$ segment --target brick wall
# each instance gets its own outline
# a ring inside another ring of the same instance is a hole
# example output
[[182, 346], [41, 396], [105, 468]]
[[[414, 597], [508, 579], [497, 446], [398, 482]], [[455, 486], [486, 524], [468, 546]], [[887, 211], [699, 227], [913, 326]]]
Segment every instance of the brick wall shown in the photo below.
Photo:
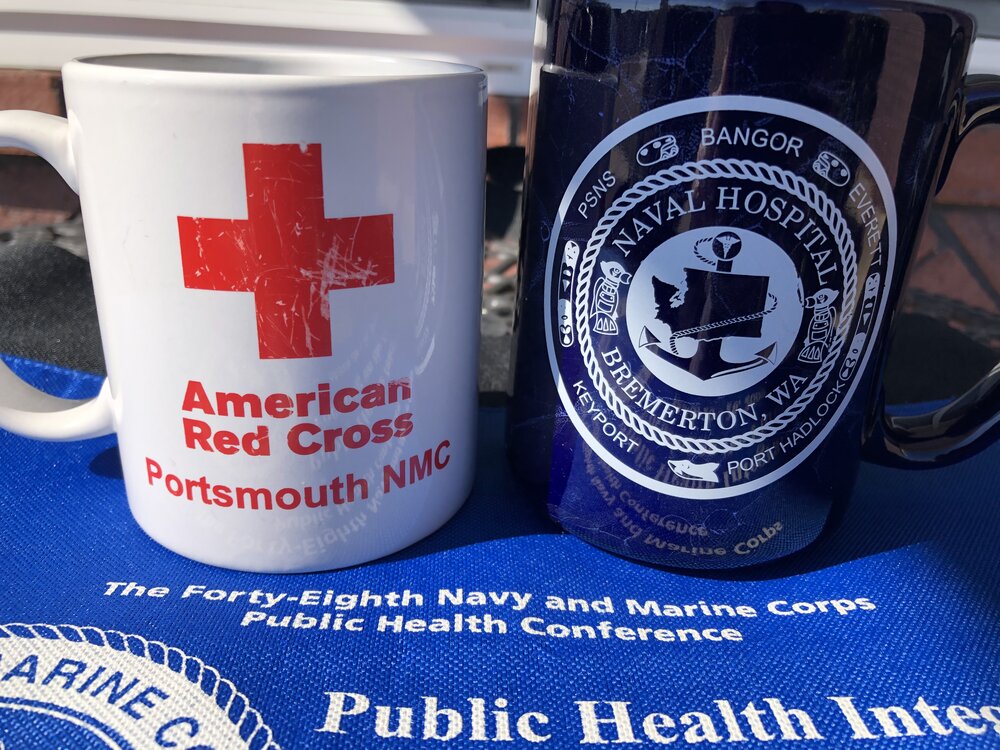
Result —
[[907, 310], [948, 320], [972, 339], [1000, 351], [1000, 175], [1000, 127], [989, 127], [973, 132], [963, 144], [944, 190], [936, 199], [928, 219], [911, 274], [905, 305]]
[[[53, 169], [37, 157], [16, 149], [0, 148], [0, 231], [35, 224], [47, 224], [65, 220], [80, 210], [78, 199]], [[65, 110], [58, 73], [41, 71], [0, 69], [0, 110], [15, 109], [29, 109], [63, 116]]]

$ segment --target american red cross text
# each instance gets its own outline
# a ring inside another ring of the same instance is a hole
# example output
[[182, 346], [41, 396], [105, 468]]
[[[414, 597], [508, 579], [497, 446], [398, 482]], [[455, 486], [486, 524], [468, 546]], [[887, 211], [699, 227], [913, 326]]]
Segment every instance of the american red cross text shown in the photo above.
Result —
[[248, 219], [177, 217], [185, 288], [204, 290], [254, 293], [260, 359], [291, 359], [329, 356], [332, 352], [328, 291], [394, 283], [393, 216], [389, 214], [330, 219], [324, 217], [323, 177], [320, 145], [277, 144], [247, 144], [243, 145]]

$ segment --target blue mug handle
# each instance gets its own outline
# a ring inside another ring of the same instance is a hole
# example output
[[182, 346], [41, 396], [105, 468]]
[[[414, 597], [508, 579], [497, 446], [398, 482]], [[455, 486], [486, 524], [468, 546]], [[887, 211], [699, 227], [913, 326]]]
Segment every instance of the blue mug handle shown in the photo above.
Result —
[[[1000, 437], [1000, 363], [970, 390], [945, 406], [925, 414], [910, 416], [896, 416], [888, 414], [885, 407], [883, 390], [876, 406], [874, 423], [865, 447], [866, 458], [877, 462], [897, 466], [939, 466], [957, 462], [977, 452]], [[981, 125], [1000, 124], [1000, 75], [969, 75], [966, 79], [958, 101], [957, 114], [958, 123], [947, 151], [937, 190], [943, 186], [959, 145], [972, 130]]]

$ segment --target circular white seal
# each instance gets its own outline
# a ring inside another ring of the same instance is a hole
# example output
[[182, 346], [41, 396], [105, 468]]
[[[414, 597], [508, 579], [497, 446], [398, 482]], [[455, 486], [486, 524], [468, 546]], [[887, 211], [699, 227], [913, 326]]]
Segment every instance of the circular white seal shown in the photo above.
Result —
[[[889, 179], [872, 149], [846, 126], [823, 114], [797, 104], [757, 97], [723, 96], [686, 101], [652, 110], [621, 126], [596, 146], [571, 179], [553, 226], [546, 270], [548, 351], [561, 400], [577, 432], [612, 468], [651, 490], [685, 498], [736, 497], [772, 483], [803, 462], [831, 431], [853, 397], [879, 331], [893, 269], [896, 242], [895, 209]], [[604, 199], [595, 208], [593, 196], [600, 191]]]
[[281, 750], [267, 724], [239, 690], [213, 668], [177, 648], [137, 636], [91, 627], [36, 624], [0, 624], [0, 746], [6, 749], [66, 747], [75, 750], [143, 750], [155, 748], [183, 748], [187, 750]]

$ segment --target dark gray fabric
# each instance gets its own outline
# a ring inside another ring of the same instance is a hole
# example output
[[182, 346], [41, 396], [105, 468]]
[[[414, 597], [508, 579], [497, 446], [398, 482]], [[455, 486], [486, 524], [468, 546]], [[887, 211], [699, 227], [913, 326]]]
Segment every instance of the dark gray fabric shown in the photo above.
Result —
[[0, 244], [0, 351], [32, 359], [50, 362], [74, 369], [99, 374], [105, 372], [89, 266], [87, 261], [50, 244], [14, 241]]

